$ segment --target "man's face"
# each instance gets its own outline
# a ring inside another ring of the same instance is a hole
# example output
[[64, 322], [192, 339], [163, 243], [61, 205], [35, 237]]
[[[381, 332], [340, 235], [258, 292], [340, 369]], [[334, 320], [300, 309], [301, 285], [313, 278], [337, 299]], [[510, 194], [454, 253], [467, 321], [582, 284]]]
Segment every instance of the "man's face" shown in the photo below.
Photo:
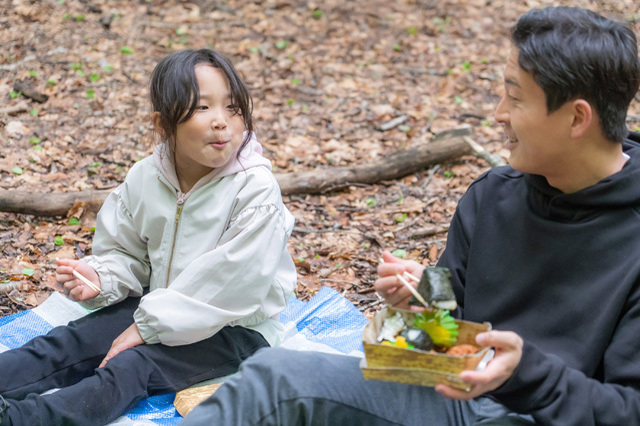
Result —
[[546, 97], [541, 87], [537, 85], [531, 74], [523, 70], [518, 63], [518, 50], [513, 48], [508, 59], [504, 75], [504, 93], [495, 112], [495, 119], [504, 125], [505, 130], [508, 140], [506, 147], [511, 152], [509, 163], [515, 169], [522, 172], [542, 175], [546, 177], [556, 176], [564, 170], [566, 165], [572, 158], [571, 150], [572, 144], [567, 144], [572, 117], [567, 112], [572, 102], [568, 102], [559, 109], [550, 114], [547, 113]]

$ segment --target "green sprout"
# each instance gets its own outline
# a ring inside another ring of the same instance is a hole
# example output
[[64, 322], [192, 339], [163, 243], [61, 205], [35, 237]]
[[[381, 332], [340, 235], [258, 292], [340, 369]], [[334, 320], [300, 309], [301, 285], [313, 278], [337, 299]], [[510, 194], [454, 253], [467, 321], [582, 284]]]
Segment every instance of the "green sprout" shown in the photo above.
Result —
[[58, 246], [64, 245], [64, 239], [60, 236], [56, 236], [54, 240], [54, 244]]

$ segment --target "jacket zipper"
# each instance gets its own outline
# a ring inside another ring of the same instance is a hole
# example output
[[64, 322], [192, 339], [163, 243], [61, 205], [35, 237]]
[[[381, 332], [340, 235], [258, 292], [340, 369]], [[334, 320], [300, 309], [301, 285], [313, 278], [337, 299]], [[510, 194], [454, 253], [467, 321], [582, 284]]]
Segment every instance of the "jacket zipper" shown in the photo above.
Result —
[[175, 224], [171, 249], [169, 261], [167, 271], [167, 275], [165, 288], [169, 288], [171, 269], [174, 253], [176, 241], [179, 222], [185, 200], [185, 193], [180, 193], [178, 197], [177, 204], [177, 209], [175, 217]]

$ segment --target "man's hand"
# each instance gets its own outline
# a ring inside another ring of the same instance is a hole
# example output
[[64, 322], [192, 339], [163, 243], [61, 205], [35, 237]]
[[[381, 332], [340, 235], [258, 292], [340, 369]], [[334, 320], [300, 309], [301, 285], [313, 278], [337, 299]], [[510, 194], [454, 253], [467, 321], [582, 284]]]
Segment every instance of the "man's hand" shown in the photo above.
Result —
[[[424, 266], [414, 261], [401, 259], [394, 256], [388, 251], [383, 251], [383, 257], [384, 263], [379, 264], [377, 270], [379, 277], [374, 284], [376, 291], [391, 305], [398, 308], [417, 310], [423, 310], [418, 307], [409, 307], [408, 302], [412, 294], [400, 281], [396, 275], [401, 275], [406, 271], [420, 279], [424, 270]], [[418, 284], [410, 281], [416, 288]]]
[[135, 323], [130, 326], [114, 340], [110, 349], [101, 363], [98, 368], [104, 367], [110, 359], [114, 357], [121, 352], [125, 350], [145, 343], [141, 336]]
[[518, 365], [522, 356], [523, 340], [518, 334], [508, 331], [496, 331], [492, 331], [481, 333], [476, 336], [476, 342], [482, 346], [493, 346], [495, 350], [495, 356], [488, 364], [485, 369], [479, 371], [467, 370], [460, 373], [459, 376], [463, 381], [471, 385], [471, 390], [468, 392], [440, 384], [435, 387], [436, 391], [449, 398], [464, 400], [469, 400], [485, 393], [496, 389], [509, 379]]
[[74, 270], [87, 278], [99, 288], [101, 288], [100, 278], [94, 268], [83, 262], [77, 260], [67, 259], [59, 259], [55, 261], [57, 265], [56, 272], [56, 280], [58, 288], [63, 291], [66, 296], [72, 300], [79, 301], [90, 299], [99, 294], [73, 275]]

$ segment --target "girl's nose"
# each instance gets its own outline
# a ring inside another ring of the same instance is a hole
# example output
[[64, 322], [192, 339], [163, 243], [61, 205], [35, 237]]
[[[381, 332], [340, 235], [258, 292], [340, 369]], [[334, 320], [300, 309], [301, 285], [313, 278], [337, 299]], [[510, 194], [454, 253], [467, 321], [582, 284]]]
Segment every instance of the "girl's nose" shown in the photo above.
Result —
[[213, 115], [211, 122], [211, 127], [216, 130], [220, 129], [224, 129], [227, 127], [226, 118], [223, 111], [216, 110]]
[[506, 107], [506, 95], [503, 95], [500, 100], [496, 108], [494, 115], [496, 122], [503, 124], [508, 124], [509, 120], [509, 113]]

